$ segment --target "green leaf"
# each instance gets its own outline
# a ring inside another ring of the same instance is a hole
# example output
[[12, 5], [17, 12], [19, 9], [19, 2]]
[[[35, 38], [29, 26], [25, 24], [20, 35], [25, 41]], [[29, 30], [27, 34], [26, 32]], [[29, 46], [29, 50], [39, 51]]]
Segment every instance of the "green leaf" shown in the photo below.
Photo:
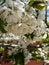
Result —
[[41, 10], [45, 7], [45, 3], [42, 1], [33, 1], [31, 0], [28, 5], [37, 9]]
[[23, 36], [27, 36], [25, 37], [30, 38], [33, 40], [33, 39], [35, 35], [35, 31], [31, 32], [33, 33], [28, 33]]
[[19, 49], [18, 52], [14, 57], [15, 61], [15, 65], [20, 64], [20, 65], [24, 65], [25, 64], [24, 60], [25, 62], [24, 57], [25, 59], [24, 55], [24, 51], [21, 49]]
[[29, 7], [30, 5], [31, 7], [34, 2], [34, 0], [29, 0], [31, 1], [28, 3]]
[[2, 21], [0, 17], [0, 19], [0, 30], [2, 33], [6, 33], [7, 32], [4, 28], [5, 25], [6, 27], [6, 23], [4, 23], [3, 19]]
[[5, 48], [0, 47], [0, 53], [3, 53], [4, 49]]

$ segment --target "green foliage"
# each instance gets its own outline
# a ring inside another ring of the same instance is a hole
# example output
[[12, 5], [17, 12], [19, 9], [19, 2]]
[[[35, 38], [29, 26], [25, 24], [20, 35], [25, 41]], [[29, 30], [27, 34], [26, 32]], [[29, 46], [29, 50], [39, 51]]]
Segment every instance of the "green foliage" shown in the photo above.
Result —
[[5, 48], [0, 47], [0, 53], [3, 53], [4, 49]]
[[32, 6], [32, 5], [34, 2], [34, 0], [30, 0], [29, 4], [27, 5], [31, 6]]
[[24, 65], [25, 64], [24, 60], [25, 62], [24, 57], [25, 59], [23, 50], [19, 49], [17, 54], [15, 55], [14, 56], [15, 61], [15, 65], [20, 64], [20, 65]]
[[24, 36], [28, 37], [26, 38], [31, 38], [33, 41], [33, 39], [35, 35], [35, 31], [34, 31], [31, 33], [25, 34]]
[[25, 65], [25, 59], [24, 61], [25, 56], [24, 55], [24, 51], [21, 49], [19, 49], [18, 52], [14, 53], [10, 54], [12, 55], [7, 54], [6, 58], [6, 62], [8, 62], [12, 60], [14, 62], [16, 63], [13, 65], [19, 65], [17, 64], [24, 65]]
[[39, 10], [41, 10], [45, 7], [45, 3], [42, 1], [37, 1], [31, 0], [28, 5], [31, 7], [33, 7]]
[[49, 54], [48, 52], [47, 59], [48, 61], [49, 59]]
[[35, 48], [34, 50], [33, 48], [32, 55], [33, 59], [37, 61], [38, 62], [42, 60], [43, 60], [43, 58], [39, 52], [37, 48]]
[[25, 0], [20, 0], [22, 2]]
[[49, 26], [49, 21], [47, 23]]
[[49, 44], [49, 38], [45, 38], [47, 39], [43, 39], [39, 42], [42, 44], [44, 43], [45, 45], [45, 43]]
[[7, 32], [4, 28], [5, 25], [6, 27], [6, 23], [2, 20], [1, 19], [0, 17], [0, 30], [2, 33], [6, 33]]

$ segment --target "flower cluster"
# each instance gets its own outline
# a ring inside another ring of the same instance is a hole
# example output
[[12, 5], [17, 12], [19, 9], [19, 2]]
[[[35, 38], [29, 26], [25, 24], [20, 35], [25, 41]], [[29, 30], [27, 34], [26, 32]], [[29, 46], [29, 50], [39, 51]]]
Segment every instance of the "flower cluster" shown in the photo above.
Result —
[[[1, 50], [2, 52], [5, 52], [6, 51], [6, 48], [8, 50], [7, 53], [5, 53], [6, 54], [6, 59], [5, 59], [6, 61], [13, 61], [15, 65], [16, 63], [19, 64], [19, 63], [22, 63], [25, 64], [28, 63], [31, 57], [31, 55], [29, 53], [27, 49], [27, 46], [24, 40], [23, 40], [23, 38], [20, 37], [20, 36], [15, 36], [11, 33], [10, 34], [4, 34], [4, 35], [2, 35], [3, 37], [0, 38], [4, 38], [2, 39], [4, 41], [4, 43], [2, 42], [1, 43], [2, 43], [1, 46], [2, 47]], [[11, 43], [7, 43], [8, 40], [10, 42], [11, 41]], [[5, 50], [2, 51], [2, 48], [5, 49]], [[5, 43], [5, 41], [7, 42]], [[8, 38], [6, 39], [6, 38]], [[4, 45], [2, 46], [2, 45]], [[8, 46], [8, 45], [10, 45]], [[10, 39], [11, 38], [11, 39]], [[12, 41], [11, 40], [12, 40]], [[14, 41], [14, 42], [13, 42]], [[12, 44], [11, 44], [12, 43]], [[5, 47], [5, 48], [4, 47]], [[3, 54], [4, 55], [4, 54]], [[24, 61], [24, 62], [23, 62]]]

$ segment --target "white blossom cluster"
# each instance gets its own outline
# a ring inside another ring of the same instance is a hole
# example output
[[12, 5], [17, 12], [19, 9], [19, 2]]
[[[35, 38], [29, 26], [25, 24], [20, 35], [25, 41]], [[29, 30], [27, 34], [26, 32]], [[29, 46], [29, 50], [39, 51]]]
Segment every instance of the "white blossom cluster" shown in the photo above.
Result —
[[[12, 46], [13, 46], [15, 47], [8, 51], [8, 53], [10, 56], [13, 52], [13, 54], [17, 54], [19, 49], [21, 49], [21, 52], [23, 50], [25, 58], [25, 64], [27, 64], [30, 60], [32, 57], [30, 53], [29, 53], [27, 49], [27, 45], [24, 40], [20, 37], [18, 38], [16, 35], [17, 39], [15, 39], [19, 42], [15, 45], [14, 46], [14, 42]], [[16, 47], [16, 45], [17, 45], [17, 46]]]
[[47, 55], [49, 52], [49, 47], [46, 47], [46, 44], [43, 44], [43, 48], [38, 48], [39, 52], [44, 59], [45, 64], [48, 63], [49, 63], [49, 59], [47, 59]]
[[[36, 36], [35, 36], [34, 41], [36, 41], [42, 39], [42, 36], [41, 35], [42, 33], [46, 33], [46, 24], [44, 23], [43, 18], [44, 18], [44, 14], [43, 14], [44, 12], [40, 11], [37, 21], [35, 17], [36, 16], [36, 12], [35, 9], [33, 8], [32, 7], [28, 8], [29, 6], [26, 6], [26, 8], [24, 8], [25, 4], [19, 0], [16, 1], [12, 1], [12, 0], [6, 0], [6, 6], [0, 8], [0, 18], [2, 18], [2, 20], [8, 21], [7, 22], [8, 24], [7, 27], [6, 27], [7, 33], [12, 33], [19, 36], [24, 36], [24, 34], [30, 33], [33, 32], [35, 30], [36, 31]], [[31, 39], [29, 40], [27, 39], [27, 42], [30, 43], [34, 42]], [[29, 11], [26, 11], [26, 9]], [[24, 0], [25, 1], [25, 0]], [[34, 16], [35, 15], [35, 16]], [[29, 42], [30, 41], [30, 42]]]
[[[8, 54], [11, 55], [12, 53], [16, 54], [17, 53], [19, 48], [23, 49], [25, 57], [25, 64], [28, 62], [31, 57], [31, 55], [27, 50], [27, 45], [34, 42], [35, 41], [42, 40], [40, 39], [44, 39], [48, 36], [47, 35], [46, 25], [43, 20], [44, 18], [43, 12], [41, 10], [40, 12], [37, 21], [35, 17], [36, 16], [36, 12], [34, 8], [30, 7], [29, 9], [29, 5], [28, 7], [27, 5], [25, 9], [25, 4], [26, 4], [29, 2], [26, 3], [25, 1], [23, 2], [19, 1], [21, 0], [14, 1], [10, 0], [6, 0], [6, 5], [5, 6], [0, 8], [0, 18], [5, 21], [7, 21], [8, 24], [6, 28], [7, 32], [6, 36], [4, 33], [0, 39], [1, 40], [5, 40], [6, 41], [10, 40], [14, 40], [18, 41], [18, 45], [17, 43], [18, 46], [14, 45], [15, 42], [14, 41], [12, 46], [15, 46], [15, 48], [11, 50], [9, 50]], [[27, 39], [24, 35], [25, 34], [33, 32], [35, 29], [36, 35], [33, 40], [31, 38]], [[45, 58], [46, 55], [44, 54], [47, 54], [47, 48], [45, 47], [44, 46], [43, 51], [40, 47], [38, 50], [40, 51], [41, 55], [42, 56], [43, 56], [46, 61], [46, 56]], [[43, 1], [47, 1], [49, 0], [45, 0]], [[43, 32], [44, 34], [42, 37]]]
[[[27, 49], [27, 45], [23, 38], [19, 36], [15, 36], [14, 34], [10, 33], [8, 34], [4, 34], [0, 35], [1, 37], [0, 36], [0, 41], [3, 40], [5, 42], [3, 43], [3, 42], [1, 43], [5, 46], [8, 46], [8, 55], [12, 55], [13, 53], [13, 55], [17, 54], [19, 49], [21, 49], [22, 52], [22, 49], [25, 57], [25, 64], [27, 64], [30, 60], [31, 57], [32, 59], [31, 55]], [[10, 41], [13, 40], [12, 43], [13, 44], [8, 43], [4, 43], [8, 41]], [[10, 44], [10, 47], [7, 45]], [[14, 41], [16, 42], [13, 42]]]

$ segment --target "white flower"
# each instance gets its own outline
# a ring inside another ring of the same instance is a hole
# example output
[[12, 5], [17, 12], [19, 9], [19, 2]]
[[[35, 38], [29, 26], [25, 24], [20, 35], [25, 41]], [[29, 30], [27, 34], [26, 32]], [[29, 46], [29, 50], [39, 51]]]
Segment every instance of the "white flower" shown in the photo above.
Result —
[[42, 52], [40, 52], [41, 56], [42, 56], [46, 55]]
[[20, 27], [22, 24], [23, 23], [19, 23], [18, 26]]
[[44, 40], [47, 36], [46, 32], [43, 37]]

